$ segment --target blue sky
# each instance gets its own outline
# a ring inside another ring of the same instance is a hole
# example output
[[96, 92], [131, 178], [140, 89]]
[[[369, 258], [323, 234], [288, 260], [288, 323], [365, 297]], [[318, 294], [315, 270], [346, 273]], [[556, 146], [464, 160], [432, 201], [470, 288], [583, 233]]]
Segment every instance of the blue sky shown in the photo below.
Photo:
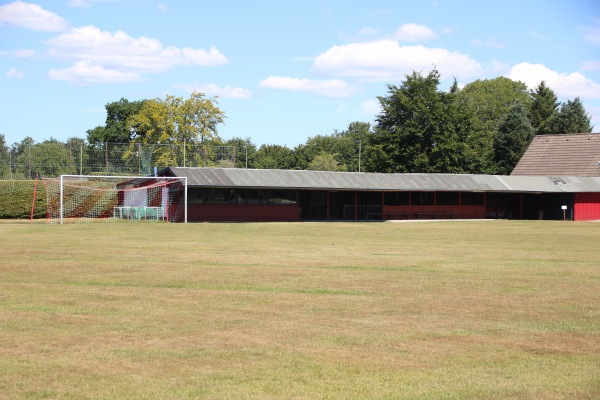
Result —
[[172, 95], [187, 98], [194, 89], [218, 98], [219, 105], [228, 118], [218, 131], [223, 140], [235, 137], [250, 138], [255, 145], [276, 144], [294, 147], [311, 137], [345, 130], [354, 121], [373, 122], [379, 111], [377, 97], [387, 95], [387, 84], [400, 85], [405, 76], [414, 70], [426, 73], [435, 65], [443, 77], [440, 89], [446, 90], [455, 77], [461, 86], [479, 79], [491, 79], [502, 75], [523, 82], [533, 89], [544, 79], [562, 101], [579, 97], [592, 117], [595, 132], [600, 132], [600, 2], [596, 0], [547, 1], [507, 0], [500, 2], [475, 1], [307, 0], [300, 1], [100, 0], [0, 1], [0, 130], [9, 145], [30, 136], [38, 142], [51, 138], [86, 137], [86, 130], [105, 124], [105, 104], [125, 98], [131, 101]]

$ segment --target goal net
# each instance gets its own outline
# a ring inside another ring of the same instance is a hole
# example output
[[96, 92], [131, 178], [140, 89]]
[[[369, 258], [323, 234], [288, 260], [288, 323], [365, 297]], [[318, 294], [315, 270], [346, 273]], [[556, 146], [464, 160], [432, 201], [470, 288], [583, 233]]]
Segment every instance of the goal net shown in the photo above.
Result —
[[44, 179], [47, 198], [47, 218], [53, 222], [62, 223], [71, 223], [105, 221], [109, 222], [122, 220], [137, 221], [187, 222], [187, 177], [146, 177], [124, 176], [68, 175], [61, 175], [59, 179]]

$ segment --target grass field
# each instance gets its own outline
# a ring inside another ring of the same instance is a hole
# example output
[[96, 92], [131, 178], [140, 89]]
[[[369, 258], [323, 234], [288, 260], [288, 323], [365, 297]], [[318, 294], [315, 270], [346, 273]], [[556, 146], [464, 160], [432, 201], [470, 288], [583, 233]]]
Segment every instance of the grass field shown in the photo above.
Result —
[[0, 399], [502, 399], [600, 399], [600, 223], [479, 221], [411, 223], [125, 224], [51, 225], [0, 224]]

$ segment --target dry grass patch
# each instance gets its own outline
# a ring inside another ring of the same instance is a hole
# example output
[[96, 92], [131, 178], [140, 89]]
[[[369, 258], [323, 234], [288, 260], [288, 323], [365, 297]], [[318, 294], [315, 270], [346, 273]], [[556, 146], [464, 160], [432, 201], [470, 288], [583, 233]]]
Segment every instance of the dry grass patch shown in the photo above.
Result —
[[57, 226], [0, 224], [3, 243], [0, 251], [0, 393], [7, 398], [109, 399], [186, 398], [326, 398], [330, 399], [397, 398], [545, 399], [592, 398], [600, 397], [600, 256], [595, 249], [600, 232], [600, 223], [490, 222], [444, 222], [413, 224], [371, 223], [225, 224], [104, 224]]

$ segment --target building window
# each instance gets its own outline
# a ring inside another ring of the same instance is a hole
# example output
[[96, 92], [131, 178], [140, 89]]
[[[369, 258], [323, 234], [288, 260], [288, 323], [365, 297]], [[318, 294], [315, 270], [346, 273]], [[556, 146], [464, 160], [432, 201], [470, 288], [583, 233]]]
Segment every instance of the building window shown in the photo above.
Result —
[[472, 206], [480, 206], [484, 205], [484, 193], [463, 192], [462, 194], [461, 192], [461, 205]]
[[412, 192], [411, 195], [411, 205], [415, 206], [418, 205], [434, 205], [434, 192]]
[[457, 192], [437, 192], [436, 195], [436, 205], [458, 205], [459, 203], [459, 193]]
[[409, 192], [385, 192], [384, 197], [384, 203], [386, 206], [405, 205], [409, 205]]
[[210, 188], [190, 188], [188, 191], [188, 203], [191, 204], [296, 204], [298, 201], [298, 192], [291, 190], [270, 190], [248, 189], [232, 189]]

